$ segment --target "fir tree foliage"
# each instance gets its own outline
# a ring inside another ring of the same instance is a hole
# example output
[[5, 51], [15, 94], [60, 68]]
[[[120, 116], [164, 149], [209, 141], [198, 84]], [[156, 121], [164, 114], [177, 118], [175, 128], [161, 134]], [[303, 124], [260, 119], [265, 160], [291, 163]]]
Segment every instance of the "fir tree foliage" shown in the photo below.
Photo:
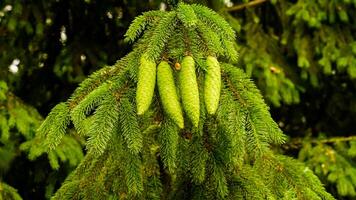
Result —
[[[168, 11], [156, 11], [145, 13], [136, 19], [126, 33], [127, 40], [133, 41], [141, 36], [135, 45], [134, 50], [111, 67], [106, 67], [95, 73], [82, 83], [69, 100], [56, 106], [38, 131], [38, 137], [45, 137], [47, 146], [54, 149], [63, 136], [63, 132], [71, 121], [79, 133], [87, 137], [86, 147], [88, 151], [84, 159], [51, 199], [213, 199], [280, 199], [292, 197], [299, 199], [334, 199], [324, 189], [317, 177], [307, 168], [295, 160], [275, 154], [270, 150], [270, 146], [282, 144], [286, 138], [269, 114], [269, 110], [257, 88], [244, 71], [231, 64], [237, 60], [237, 54], [234, 46], [235, 32], [223, 18], [208, 8], [199, 5], [179, 3], [176, 9]], [[179, 106], [182, 93], [175, 89], [175, 82], [179, 72], [173, 69], [170, 64], [181, 61], [187, 54], [194, 58], [199, 93], [200, 115], [198, 127], [189, 122], [189, 117], [184, 113], [184, 128], [177, 125], [172, 110], [181, 108], [177, 106], [168, 111], [165, 103], [173, 103], [171, 98], [162, 98], [162, 84], [170, 84], [178, 99], [173, 99]], [[156, 90], [149, 110], [139, 117], [136, 113], [136, 88], [139, 77], [137, 76], [140, 59], [142, 55], [159, 64], [157, 74], [158, 90]], [[206, 61], [208, 56], [215, 57], [221, 66], [221, 89], [220, 102], [215, 113], [208, 114], [204, 101], [204, 82], [208, 68]], [[160, 69], [163, 65], [164, 72], [165, 81], [160, 81]], [[212, 34], [214, 41], [210, 41]]]
[[344, 141], [339, 138], [321, 139], [318, 141], [310, 139], [303, 141], [302, 147], [299, 153], [299, 160], [304, 162], [315, 172], [331, 191], [336, 190], [338, 195], [340, 196], [339, 198], [347, 197], [354, 198], [356, 195], [355, 187], [356, 189], [356, 167], [355, 163], [356, 153], [356, 138], [351, 136], [348, 141]]
[[[320, 82], [325, 77], [347, 74], [349, 78], [354, 80], [356, 76], [355, 60], [356, 50], [354, 33], [355, 29], [355, 13], [356, 5], [354, 0], [327, 1], [306, 1], [302, 0], [293, 2], [284, 0], [262, 1], [254, 7], [245, 9], [241, 7], [237, 10], [226, 8], [221, 9], [221, 13], [239, 35], [241, 64], [249, 75], [256, 79], [259, 86], [268, 100], [275, 106], [280, 106], [284, 103], [289, 104], [300, 103], [300, 93], [304, 92], [306, 86], [321, 87]], [[299, 67], [299, 71], [293, 70]]]
[[[31, 107], [24, 104], [21, 100], [8, 90], [7, 84], [0, 80], [0, 117], [1, 121], [0, 122], [1, 134], [0, 141], [5, 144], [7, 141], [12, 139], [11, 137], [19, 136], [23, 136], [27, 141], [33, 138], [35, 134], [35, 130], [40, 124], [41, 117], [35, 109]], [[16, 129], [16, 135], [11, 134], [11, 129]]]
[[[25, 104], [17, 97], [9, 91], [8, 92], [6, 83], [0, 82], [2, 89], [0, 95], [2, 99], [0, 101], [1, 111], [0, 115], [1, 123], [1, 137], [0, 141], [4, 146], [0, 147], [2, 154], [1, 154], [4, 159], [1, 165], [2, 170], [6, 170], [16, 155], [13, 151], [18, 147], [23, 151], [29, 151], [28, 158], [32, 160], [49, 151], [48, 158], [53, 169], [59, 169], [59, 161], [65, 162], [69, 161], [70, 165], [74, 167], [79, 163], [83, 156], [83, 153], [81, 149], [81, 139], [65, 135], [68, 121], [66, 118], [67, 113], [60, 112], [67, 109], [64, 104], [58, 104], [53, 110], [57, 117], [56, 121], [50, 116], [43, 122], [41, 127], [42, 118], [36, 109]], [[46, 143], [40, 137], [35, 137], [36, 129], [39, 127], [37, 132], [39, 136], [49, 121], [58, 127], [57, 132], [53, 132], [53, 129], [47, 129], [49, 133], [47, 137], [54, 141], [50, 144]], [[26, 139], [18, 146], [15, 141], [21, 138]], [[52, 151], [51, 150], [59, 145], [59, 147]]]
[[[59, 128], [57, 132], [49, 131], [48, 137], [54, 142], [49, 145], [40, 137], [35, 137], [36, 131], [41, 124], [43, 119], [36, 109], [27, 105], [10, 91], [6, 83], [0, 80], [0, 168], [1, 175], [0, 180], [0, 199], [13, 200], [22, 199], [15, 189], [4, 182], [3, 178], [11, 169], [15, 164], [14, 160], [21, 156], [22, 152], [27, 154], [29, 160], [35, 162], [35, 159], [47, 153], [48, 162], [53, 171], [48, 173], [53, 174], [64, 164], [73, 168], [79, 164], [83, 157], [82, 147], [80, 138], [75, 138], [69, 135], [65, 135], [67, 124], [61, 124], [69, 121], [65, 117], [67, 113], [60, 112], [65, 105], [60, 103], [54, 110], [59, 119], [55, 121], [50, 116], [43, 124], [45, 126], [49, 119], [55, 125]], [[46, 193], [51, 194], [58, 180], [55, 178], [45, 177], [47, 182]], [[55, 150], [51, 150], [55, 146]]]
[[[240, 57], [239, 64], [245, 68], [247, 74], [253, 78], [265, 97], [273, 106], [278, 107], [275, 116], [297, 110], [296, 115], [301, 121], [289, 116], [279, 122], [292, 138], [296, 136], [301, 138], [304, 133], [306, 142], [299, 142], [296, 149], [293, 138], [288, 144], [288, 148], [292, 147], [291, 154], [296, 156], [296, 150], [300, 150], [299, 154], [300, 160], [306, 163], [320, 178], [325, 187], [338, 199], [353, 199], [353, 189], [345, 189], [352, 186], [350, 179], [340, 177], [349, 177], [346, 172], [354, 167], [354, 159], [346, 153], [351, 146], [344, 142], [340, 133], [341, 129], [345, 139], [349, 139], [350, 135], [354, 134], [353, 121], [348, 124], [346, 119], [355, 119], [347, 113], [352, 113], [356, 110], [351, 106], [344, 110], [336, 105], [355, 105], [344, 100], [356, 92], [347, 90], [354, 87], [355, 79], [353, 72], [355, 68], [354, 60], [355, 28], [355, 1], [306, 1], [302, 0], [294, 1], [279, 0], [275, 1], [249, 1], [239, 4], [234, 1], [234, 5], [230, 8], [223, 6], [220, 12], [239, 35], [238, 41]], [[334, 142], [324, 142], [329, 140], [318, 136], [320, 131], [326, 132], [326, 136], [336, 135], [340, 137]], [[330, 151], [345, 158], [346, 162], [337, 161], [329, 155]], [[328, 174], [336, 170], [338, 175], [328, 179]], [[299, 104], [299, 106], [288, 108], [287, 104]], [[324, 110], [329, 119], [324, 122]], [[297, 135], [293, 134], [295, 129], [299, 129]], [[319, 98], [325, 95], [329, 96], [325, 99]], [[304, 102], [313, 102], [311, 106]], [[347, 125], [351, 128], [344, 130]], [[326, 101], [328, 106], [323, 107]], [[344, 125], [334, 126], [339, 123]], [[250, 3], [256, 3], [252, 7]], [[308, 106], [298, 107], [304, 104]], [[312, 136], [310, 130], [314, 130]], [[338, 83], [334, 84], [335, 79]], [[345, 145], [336, 145], [340, 143]]]
[[3, 200], [9, 199], [14, 200], [22, 200], [21, 196], [18, 194], [16, 189], [6, 184], [7, 183], [0, 182], [0, 199]]

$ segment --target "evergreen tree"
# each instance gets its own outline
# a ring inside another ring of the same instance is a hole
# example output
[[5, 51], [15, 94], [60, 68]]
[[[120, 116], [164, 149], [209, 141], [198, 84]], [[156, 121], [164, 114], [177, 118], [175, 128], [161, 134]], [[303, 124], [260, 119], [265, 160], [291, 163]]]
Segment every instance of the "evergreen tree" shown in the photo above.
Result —
[[[236, 40], [239, 57], [237, 61], [226, 61], [223, 55], [217, 58], [219, 62], [227, 62], [243, 68], [249, 78], [253, 79], [266, 101], [271, 107], [272, 116], [289, 139], [282, 146], [272, 145], [273, 149], [279, 152], [299, 159], [315, 172], [330, 193], [337, 199], [354, 199], [356, 185], [355, 176], [356, 162], [355, 151], [354, 120], [356, 116], [356, 82], [352, 72], [354, 71], [355, 17], [356, 2], [352, 0], [329, 1], [249, 0], [188, 0], [184, 2], [194, 2], [203, 4], [215, 10], [228, 21], [238, 36]], [[2, 0], [0, 4], [0, 90], [0, 134], [4, 138], [0, 142], [0, 193], [6, 199], [14, 192], [9, 187], [14, 187], [24, 199], [41, 199], [50, 197], [70, 171], [76, 164], [64, 161], [61, 151], [66, 150], [67, 138], [76, 142], [82, 140], [73, 131], [71, 122], [63, 141], [56, 150], [51, 152], [52, 156], [44, 154], [51, 145], [40, 138], [31, 139], [42, 119], [34, 109], [38, 109], [42, 115], [46, 115], [55, 104], [66, 99], [79, 82], [106, 63], [111, 64], [130, 50], [131, 43], [125, 43], [123, 36], [133, 18], [143, 11], [159, 8], [164, 9], [167, 5], [159, 0], [141, 1], [137, 0], [123, 1], [112, 0], [106, 1], [87, 0], [83, 1], [42, 1]], [[180, 92], [184, 86], [184, 82], [194, 83], [190, 70], [183, 66], [191, 62], [188, 55], [179, 60], [171, 60], [170, 65], [182, 71], [174, 71], [175, 85], [180, 89], [177, 95], [181, 100], [181, 109], [185, 119], [190, 124], [197, 124], [199, 113], [195, 111], [205, 99], [197, 101], [196, 92]], [[175, 5], [176, 1], [168, 1], [169, 6]], [[161, 97], [158, 91], [156, 99], [159, 103]], [[204, 88], [200, 88], [200, 94], [205, 95]], [[188, 104], [185, 99], [196, 99]], [[199, 65], [194, 62], [194, 68], [200, 69]], [[190, 133], [181, 135], [190, 137]]]
[[[45, 139], [44, 145], [51, 152], [56, 150], [66, 134], [69, 124], [73, 123], [78, 134], [87, 138], [86, 145], [87, 155], [54, 195], [52, 199], [223, 199], [334, 199], [324, 189], [319, 180], [308, 167], [297, 161], [272, 151], [270, 146], [284, 143], [285, 137], [270, 115], [268, 106], [264, 102], [259, 91], [243, 70], [234, 65], [237, 60], [234, 31], [224, 19], [212, 10], [200, 5], [180, 3], [168, 11], [149, 11], [136, 18], [131, 25], [126, 34], [127, 41], [137, 41], [132, 51], [113, 66], [104, 67], [82, 82], [68, 101], [58, 104], [52, 111], [38, 130], [38, 140]], [[183, 87], [190, 82], [191, 87]], [[185, 67], [194, 69], [185, 71]]]
[[356, 9], [356, 1], [293, 1], [279, 0], [273, 1], [255, 0], [242, 3], [231, 1], [229, 6], [219, 4], [215, 6], [232, 26], [239, 36], [238, 40], [240, 56], [239, 64], [245, 68], [246, 73], [253, 77], [266, 99], [274, 108], [273, 116], [284, 131], [291, 139], [283, 147], [284, 152], [297, 157], [311, 168], [320, 178], [330, 192], [338, 199], [355, 199], [356, 178], [356, 171], [354, 143], [355, 143], [354, 122], [356, 110], [354, 101], [356, 92], [355, 83], [355, 44], [356, 18], [354, 10]]
[[[23, 193], [28, 193], [24, 191], [23, 185], [30, 184], [32, 189], [36, 189], [36, 184], [46, 184], [45, 188], [40, 188], [45, 194], [47, 198], [51, 197], [57, 185], [62, 182], [66, 175], [82, 160], [83, 156], [81, 145], [81, 139], [76, 138], [66, 135], [55, 150], [48, 153], [46, 162], [41, 162], [41, 160], [34, 160], [40, 156], [44, 157], [47, 152], [47, 148], [41, 141], [34, 139], [36, 130], [40, 125], [43, 120], [39, 113], [34, 108], [23, 103], [19, 98], [9, 91], [6, 82], [0, 81], [0, 171], [0, 198], [5, 200], [10, 199], [18, 200], [23, 199], [18, 192], [19, 189]], [[22, 182], [18, 182], [19, 177], [26, 177], [29, 179]], [[28, 169], [19, 173], [21, 166], [26, 166]], [[28, 155], [28, 160], [25, 160], [27, 152], [31, 147], [31, 151]], [[37, 166], [32, 169], [26, 165], [31, 164]], [[45, 170], [48, 174], [48, 177], [41, 175]], [[7, 181], [11, 183], [15, 185], [7, 185]], [[62, 165], [62, 169], [59, 170], [60, 165]], [[41, 166], [40, 170], [35, 168]]]

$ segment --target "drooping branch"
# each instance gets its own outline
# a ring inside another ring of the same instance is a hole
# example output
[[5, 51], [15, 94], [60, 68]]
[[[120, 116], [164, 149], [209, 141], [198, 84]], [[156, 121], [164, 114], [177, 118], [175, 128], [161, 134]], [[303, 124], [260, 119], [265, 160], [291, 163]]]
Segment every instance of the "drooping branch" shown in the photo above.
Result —
[[68, 102], [70, 109], [72, 109], [76, 106], [92, 91], [100, 85], [109, 79], [123, 71], [122, 68], [123, 68], [119, 61], [119, 64], [115, 64], [115, 66], [108, 66], [103, 68], [95, 73], [90, 77], [81, 83], [82, 87], [78, 87], [77, 89], [72, 96], [68, 101]]
[[234, 87], [232, 82], [224, 72], [222, 75], [222, 76], [226, 82], [228, 86], [233, 93], [236, 99], [239, 100], [239, 101], [241, 104], [242, 105], [245, 107], [247, 107], [247, 105], [245, 101], [240, 95], [236, 88]]

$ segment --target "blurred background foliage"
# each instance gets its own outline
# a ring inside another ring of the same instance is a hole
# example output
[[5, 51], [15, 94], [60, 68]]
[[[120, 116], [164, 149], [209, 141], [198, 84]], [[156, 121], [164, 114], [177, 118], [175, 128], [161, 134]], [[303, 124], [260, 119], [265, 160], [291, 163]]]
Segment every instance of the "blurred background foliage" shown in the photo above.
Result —
[[[320, 0], [316, 1], [298, 0], [189, 0], [185, 2], [205, 4], [220, 13], [231, 25], [237, 33], [236, 45], [239, 50], [239, 65], [254, 79], [271, 108], [272, 115], [282, 129], [290, 138], [287, 143], [277, 150], [293, 156], [306, 163], [319, 177], [324, 183], [329, 191], [338, 199], [356, 199], [356, 193], [356, 65], [356, 0]], [[139, 1], [135, 0], [109, 0], [105, 1], [93, 0], [50, 0], [44, 1], [26, 0], [1, 0], [0, 5], [0, 176], [0, 198], [44, 199], [50, 197], [67, 175], [78, 163], [83, 156], [82, 141], [78, 138], [68, 136], [58, 150], [46, 155], [47, 148], [38, 141], [33, 140], [35, 131], [43, 119], [54, 105], [68, 98], [78, 84], [91, 73], [105, 65], [110, 65], [131, 50], [131, 44], [124, 42], [123, 36], [132, 20], [144, 11], [167, 8], [168, 4], [158, 0]]]
[[48, 199], [56, 189], [64, 180], [68, 173], [75, 168], [83, 158], [82, 141], [80, 138], [75, 138], [70, 136], [66, 136], [57, 149], [46, 154], [47, 148], [44, 143], [35, 138], [36, 130], [44, 119], [41, 116], [35, 108], [26, 104], [12, 93], [8, 89], [7, 85], [4, 81], [0, 81], [0, 175], [0, 199], [18, 199], [19, 193], [24, 197], [31, 199], [35, 198], [42, 199], [45, 195]]

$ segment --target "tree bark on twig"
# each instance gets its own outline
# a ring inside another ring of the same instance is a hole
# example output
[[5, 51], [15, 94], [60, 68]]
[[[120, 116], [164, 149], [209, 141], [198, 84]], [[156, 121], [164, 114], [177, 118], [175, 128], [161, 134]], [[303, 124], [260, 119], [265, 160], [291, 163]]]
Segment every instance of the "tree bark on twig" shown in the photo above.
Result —
[[255, 0], [247, 3], [236, 5], [226, 9], [227, 11], [231, 12], [241, 10], [245, 8], [256, 6], [265, 2], [269, 0]]

